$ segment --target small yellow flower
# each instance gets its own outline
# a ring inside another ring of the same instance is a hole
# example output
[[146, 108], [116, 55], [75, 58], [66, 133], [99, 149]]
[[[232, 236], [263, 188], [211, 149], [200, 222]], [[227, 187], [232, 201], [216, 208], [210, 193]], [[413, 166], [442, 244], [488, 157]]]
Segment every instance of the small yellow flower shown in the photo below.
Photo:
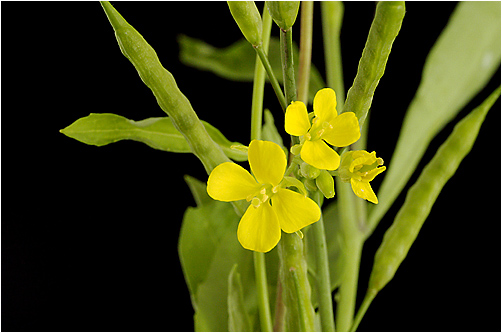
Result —
[[378, 200], [369, 182], [373, 180], [376, 176], [386, 170], [386, 166], [382, 166], [384, 162], [382, 158], [376, 158], [376, 152], [369, 153], [364, 150], [358, 150], [356, 151], [348, 151], [343, 154], [340, 168], [338, 172], [342, 181], [351, 183], [352, 188], [355, 194], [359, 197], [367, 200], [375, 204], [378, 204]]
[[287, 233], [297, 232], [304, 227], [319, 220], [321, 212], [319, 206], [312, 200], [305, 195], [286, 189], [286, 186], [293, 186], [295, 180], [284, 176], [287, 164], [286, 155], [279, 145], [268, 141], [253, 140], [249, 145], [248, 154], [249, 165], [254, 177], [247, 171], [239, 165], [229, 162], [218, 165], [210, 174], [207, 185], [207, 192], [211, 198], [221, 201], [235, 201], [245, 199], [251, 203], [240, 221], [237, 232], [238, 240], [244, 248], [259, 252], [268, 252], [276, 246], [281, 237], [281, 229]]
[[304, 103], [300, 101], [293, 102], [287, 107], [285, 118], [285, 128], [286, 132], [292, 135], [299, 136], [302, 144], [301, 151], [301, 157], [303, 161], [319, 169], [336, 170], [340, 164], [340, 157], [337, 152], [330, 148], [327, 143], [337, 147], [345, 147], [357, 141], [360, 137], [360, 130], [358, 120], [353, 112], [346, 112], [338, 115], [336, 108], [336, 96], [335, 91], [329, 88], [325, 88], [318, 91], [314, 98], [313, 104], [314, 114], [311, 125], [306, 107]]

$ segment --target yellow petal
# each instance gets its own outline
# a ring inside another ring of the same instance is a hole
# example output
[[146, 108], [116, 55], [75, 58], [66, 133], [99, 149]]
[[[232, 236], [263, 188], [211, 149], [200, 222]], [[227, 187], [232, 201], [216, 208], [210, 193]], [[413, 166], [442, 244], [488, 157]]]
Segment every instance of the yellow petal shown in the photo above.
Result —
[[336, 99], [336, 95], [334, 90], [330, 88], [326, 88], [319, 90], [316, 94], [314, 98], [313, 104], [314, 114], [323, 122], [331, 122], [337, 115], [336, 106], [337, 104]]
[[369, 201], [375, 204], [378, 204], [378, 200], [376, 196], [369, 183], [369, 182], [354, 180], [356, 179], [351, 179], [351, 183], [352, 189], [357, 196], [361, 198]]
[[259, 190], [260, 186], [249, 172], [237, 164], [230, 162], [225, 162], [213, 169], [208, 179], [207, 186], [207, 191], [210, 197], [216, 200], [223, 201], [235, 201], [243, 199]]
[[276, 214], [273, 210], [268, 201], [256, 208], [252, 205], [250, 205], [240, 221], [237, 232], [238, 240], [244, 248], [254, 251], [261, 252], [267, 252], [274, 248], [280, 240], [281, 234], [281, 229]]
[[298, 231], [306, 226], [318, 221], [320, 217], [321, 212], [318, 205], [311, 199], [300, 194], [287, 189], [280, 189], [277, 193], [272, 196], [272, 208], [276, 214], [281, 228], [284, 232], [291, 233]]
[[373, 180], [377, 175], [385, 171], [386, 169], [386, 167], [384, 166], [380, 167], [379, 167], [368, 172], [368, 174], [362, 177], [363, 180], [368, 182]]
[[344, 147], [349, 145], [357, 141], [360, 137], [360, 132], [359, 123], [357, 118], [353, 112], [345, 112], [338, 116], [330, 123], [333, 127], [332, 129], [328, 130], [323, 134], [322, 138], [332, 145], [338, 147]]
[[286, 167], [287, 162], [285, 153], [280, 146], [275, 143], [268, 141], [254, 140], [249, 144], [248, 155], [251, 171], [259, 183], [264, 184], [271, 184], [274, 186], [278, 185], [282, 180]]
[[301, 152], [301, 156], [302, 160], [311, 165], [319, 169], [333, 170], [337, 169], [340, 163], [340, 156], [323, 141], [321, 140], [316, 140], [312, 141], [308, 140], [304, 142]]
[[295, 101], [290, 104], [287, 108], [285, 116], [285, 130], [288, 134], [292, 135], [299, 136], [305, 135], [308, 131], [310, 127], [310, 122], [308, 118], [308, 114], [307, 109], [304, 103], [300, 101]]

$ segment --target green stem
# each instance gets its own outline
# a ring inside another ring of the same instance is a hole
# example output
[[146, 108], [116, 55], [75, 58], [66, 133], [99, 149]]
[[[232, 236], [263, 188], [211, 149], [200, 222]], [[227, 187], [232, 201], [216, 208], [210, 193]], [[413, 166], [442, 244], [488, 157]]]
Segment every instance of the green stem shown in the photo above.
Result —
[[345, 99], [341, 53], [340, 40], [340, 32], [342, 24], [344, 9], [342, 1], [322, 1], [321, 6], [323, 35], [325, 55], [326, 73], [328, 86], [335, 90], [337, 97], [338, 110], [342, 110]]
[[281, 55], [283, 75], [283, 79], [285, 91], [285, 95], [287, 106], [293, 101], [297, 100], [296, 86], [293, 54], [292, 33], [292, 27], [286, 31], [280, 29], [280, 37]]
[[[261, 329], [262, 331], [269, 332], [273, 330], [269, 301], [268, 286], [266, 272], [265, 253], [253, 252], [255, 274]], [[255, 63], [255, 67], [252, 102], [251, 113], [251, 140], [256, 139], [261, 139], [264, 89], [265, 81], [265, 70], [261, 63], [259, 56], [257, 55]], [[262, 38], [263, 42], [261, 48], [268, 52], [268, 48], [269, 44], [272, 21], [271, 17], [266, 8], [263, 13], [263, 27]]]
[[285, 327], [286, 331], [298, 331], [302, 330], [309, 331], [314, 331], [314, 310], [310, 302], [311, 292], [307, 274], [307, 264], [303, 252], [303, 240], [295, 233], [282, 233], [282, 238], [278, 245], [280, 262], [281, 263], [280, 274], [282, 285], [282, 293], [283, 303], [285, 307]]
[[[334, 332], [335, 328], [333, 306], [331, 292], [331, 283], [326, 239], [325, 234], [323, 218], [322, 213], [319, 221], [313, 224], [311, 228], [313, 231], [315, 246], [315, 252], [317, 272], [316, 271], [320, 319], [322, 331], [327, 332]], [[315, 200], [320, 207], [322, 203], [322, 193], [318, 190], [315, 194]]]
[[357, 329], [360, 323], [371, 303], [377, 294], [377, 292], [375, 291], [371, 292], [369, 289], [367, 294], [366, 294], [364, 299], [360, 307], [354, 320], [354, 322], [351, 328], [350, 327], [350, 332], [355, 332]]
[[274, 74], [271, 66], [266, 54], [265, 53], [262, 46], [261, 46], [254, 48], [257, 53], [263, 65], [271, 83], [275, 93], [279, 101], [284, 112], [286, 111], [287, 105], [285, 98], [283, 94], [280, 86]]
[[300, 39], [299, 64], [298, 89], [298, 99], [306, 104], [308, 103], [308, 97], [310, 78], [312, 47], [313, 21], [313, 15], [314, 5], [313, 1], [303, 1], [301, 5], [301, 16]]
[[360, 200], [352, 192], [350, 185], [342, 182], [339, 177], [336, 177], [337, 192], [339, 203], [339, 221], [343, 236], [345, 247], [342, 252], [344, 265], [342, 277], [339, 290], [339, 295], [336, 316], [336, 323], [338, 331], [348, 331], [352, 325], [354, 316], [358, 282], [359, 268], [363, 244], [364, 244], [364, 236], [359, 228], [357, 219], [358, 219], [356, 200]]
[[269, 332], [273, 331], [271, 315], [269, 304], [268, 286], [267, 283], [266, 270], [265, 257], [264, 253], [254, 252], [253, 255], [254, 261], [255, 275], [258, 297], [258, 306], [260, 318], [261, 330], [264, 332]]

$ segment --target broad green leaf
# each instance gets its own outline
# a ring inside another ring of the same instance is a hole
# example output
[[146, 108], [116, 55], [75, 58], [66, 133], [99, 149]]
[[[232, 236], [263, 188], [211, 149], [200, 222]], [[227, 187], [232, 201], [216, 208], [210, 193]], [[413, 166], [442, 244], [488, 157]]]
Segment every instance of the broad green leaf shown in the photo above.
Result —
[[[225, 48], [217, 48], [208, 44], [201, 40], [189, 37], [185, 35], [180, 35], [178, 39], [180, 50], [180, 61], [186, 65], [202, 70], [210, 71], [219, 76], [229, 80], [247, 82], [252, 82], [254, 77], [254, 69], [256, 53], [251, 46], [244, 38]], [[282, 82], [282, 70], [279, 39], [272, 37], [270, 43], [268, 57], [275, 75], [279, 82]], [[322, 77], [316, 68], [312, 65], [309, 89], [309, 99], [311, 102], [317, 91], [325, 87]], [[294, 45], [294, 51], [295, 66], [298, 62], [299, 53], [298, 46]]]
[[[186, 211], [183, 219], [178, 246], [178, 250], [183, 272], [189, 289], [195, 313], [195, 330], [200, 331], [228, 331], [229, 314], [227, 306], [228, 292], [228, 278], [232, 268], [237, 263], [243, 287], [243, 299], [246, 312], [253, 316], [251, 324], [255, 323], [257, 304], [254, 295], [256, 291], [254, 277], [252, 252], [242, 248], [237, 239], [237, 227], [239, 220], [231, 204], [202, 198], [197, 208], [189, 207]], [[205, 184], [192, 178], [189, 181], [195, 197], [204, 197]]]
[[487, 83], [500, 65], [501, 47], [501, 2], [468, 2], [459, 2], [450, 20], [427, 57], [422, 76], [422, 81], [405, 117], [397, 145], [378, 194], [379, 202], [370, 213], [369, 227], [372, 231], [402, 190], [415, 169], [432, 139]]
[[[118, 115], [106, 113], [102, 114], [95, 114], [91, 113], [90, 115], [79, 119], [69, 126], [61, 130], [60, 132], [81, 142], [91, 145], [101, 146], [123, 140], [132, 140], [142, 142], [153, 148], [169, 152], [186, 153], [192, 152], [188, 143], [185, 138], [175, 127], [169, 117], [150, 118], [139, 121], [133, 121]], [[227, 156], [237, 161], [247, 161], [247, 153], [229, 148], [240, 143], [228, 141], [221, 132], [207, 122], [202, 121], [203, 125], [214, 142], [218, 144]]]
[[235, 264], [232, 269], [228, 278], [228, 304], [229, 320], [228, 327], [229, 331], [236, 332], [236, 331], [243, 332], [243, 331], [247, 332], [251, 331], [251, 327], [244, 303], [243, 289], [241, 280], [241, 276], [237, 270], [238, 266], [239, 265]]

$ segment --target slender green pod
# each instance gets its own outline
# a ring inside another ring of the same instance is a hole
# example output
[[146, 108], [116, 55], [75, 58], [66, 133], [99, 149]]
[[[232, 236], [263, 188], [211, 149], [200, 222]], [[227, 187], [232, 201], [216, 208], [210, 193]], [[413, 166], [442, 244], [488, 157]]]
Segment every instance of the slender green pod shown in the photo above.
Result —
[[211, 138], [191, 106], [190, 102], [179, 89], [172, 74], [163, 67], [155, 51], [146, 41], [115, 9], [109, 2], [103, 1], [101, 4], [114, 30], [121, 51], [131, 62], [138, 72], [142, 80], [152, 91], [163, 111], [167, 113], [178, 131], [182, 133], [189, 144], [192, 151], [201, 161], [208, 173], [219, 164], [229, 161], [223, 152]]
[[262, 19], [256, 6], [254, 1], [227, 1], [230, 11], [233, 17], [240, 29], [246, 39], [255, 47], [261, 46], [262, 42]]
[[377, 6], [374, 20], [373, 20], [365, 46], [358, 66], [358, 70], [352, 86], [348, 92], [343, 112], [354, 112], [358, 118], [360, 126], [363, 125], [372, 102], [373, 96], [376, 88], [380, 80], [384, 73], [387, 61], [390, 54], [393, 43], [399, 32], [405, 15], [405, 1], [380, 1]]
[[435, 155], [423, 170], [415, 184], [409, 190], [403, 205], [397, 214], [391, 227], [386, 231], [382, 243], [376, 253], [368, 288], [368, 294], [376, 295], [393, 277], [399, 266], [406, 256], [416, 238], [434, 203], [445, 184], [456, 171], [463, 158], [469, 153], [477, 137], [478, 133], [487, 113], [500, 95], [500, 86], [480, 105], [458, 123], [448, 138], [439, 148]]

